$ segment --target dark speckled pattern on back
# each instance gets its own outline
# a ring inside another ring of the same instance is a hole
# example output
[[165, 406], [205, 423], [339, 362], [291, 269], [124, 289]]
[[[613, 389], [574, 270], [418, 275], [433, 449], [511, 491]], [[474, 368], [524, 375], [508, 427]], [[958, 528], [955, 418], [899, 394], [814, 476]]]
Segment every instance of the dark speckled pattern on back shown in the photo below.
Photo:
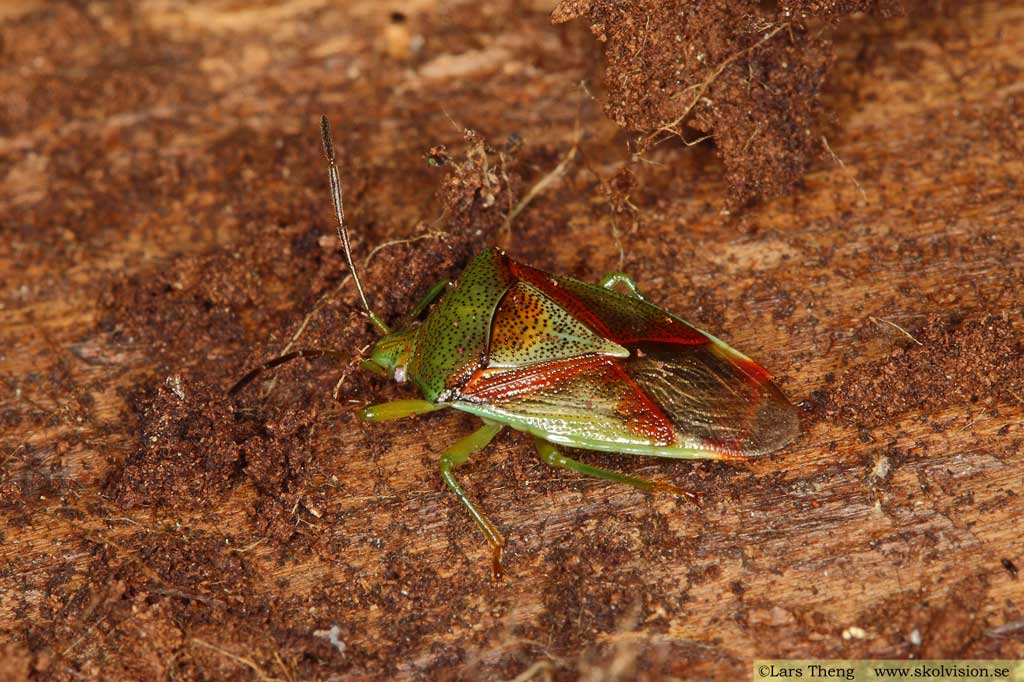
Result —
[[622, 345], [643, 341], [660, 341], [682, 344], [704, 345], [710, 341], [703, 333], [651, 303], [624, 295], [619, 292], [564, 276], [550, 274], [511, 260], [510, 271], [518, 280], [531, 283], [563, 308], [577, 320], [593, 329], [598, 335]]
[[455, 283], [429, 313], [418, 333], [417, 351], [409, 365], [409, 377], [421, 389], [426, 400], [436, 402], [446, 389], [458, 386], [486, 362], [487, 346], [491, 322], [498, 304], [513, 281], [508, 269], [508, 259], [497, 248], [484, 251], [471, 261]]
[[575, 357], [591, 353], [623, 358], [629, 356], [629, 351], [617, 344], [599, 336], [530, 284], [518, 281], [510, 288], [501, 301], [494, 317], [489, 347], [489, 367], [514, 367]]

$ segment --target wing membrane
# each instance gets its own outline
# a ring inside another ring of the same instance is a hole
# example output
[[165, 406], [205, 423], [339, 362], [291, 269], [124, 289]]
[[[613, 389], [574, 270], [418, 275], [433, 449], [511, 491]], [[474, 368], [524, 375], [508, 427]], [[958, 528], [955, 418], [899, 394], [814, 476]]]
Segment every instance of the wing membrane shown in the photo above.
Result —
[[794, 409], [760, 366], [717, 341], [703, 346], [683, 348], [669, 344], [639, 344], [636, 355], [625, 362], [625, 370], [639, 386], [668, 416], [677, 434], [677, 440], [697, 449], [705, 449], [728, 456], [753, 457], [773, 451], [791, 442], [798, 432], [798, 421]]

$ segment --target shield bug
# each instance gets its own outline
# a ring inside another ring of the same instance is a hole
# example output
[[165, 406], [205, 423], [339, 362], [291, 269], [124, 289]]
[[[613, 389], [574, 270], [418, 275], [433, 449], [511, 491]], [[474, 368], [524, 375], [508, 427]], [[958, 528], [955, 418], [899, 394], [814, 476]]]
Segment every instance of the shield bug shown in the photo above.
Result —
[[[487, 249], [472, 259], [455, 282], [438, 282], [394, 329], [385, 324], [370, 308], [352, 259], [344, 218], [341, 188], [327, 117], [320, 123], [338, 232], [362, 306], [381, 334], [362, 367], [416, 386], [423, 397], [367, 406], [361, 413], [366, 420], [385, 421], [452, 407], [480, 417], [484, 425], [446, 450], [440, 457], [440, 475], [480, 527], [492, 550], [494, 577], [500, 577], [503, 536], [461, 488], [454, 470], [483, 448], [506, 426], [532, 435], [539, 455], [547, 464], [652, 490], [670, 491], [697, 503], [699, 494], [670, 485], [628, 476], [573, 460], [559, 451], [558, 446], [610, 452], [684, 459], [742, 459], [760, 456], [783, 447], [795, 438], [799, 429], [796, 411], [761, 366], [729, 345], [644, 299], [631, 278], [619, 272], [608, 275], [596, 285], [539, 270], [514, 260], [497, 248]], [[264, 371], [298, 357], [343, 356], [336, 351], [305, 349], [286, 354], [252, 370], [228, 391], [234, 395]]]

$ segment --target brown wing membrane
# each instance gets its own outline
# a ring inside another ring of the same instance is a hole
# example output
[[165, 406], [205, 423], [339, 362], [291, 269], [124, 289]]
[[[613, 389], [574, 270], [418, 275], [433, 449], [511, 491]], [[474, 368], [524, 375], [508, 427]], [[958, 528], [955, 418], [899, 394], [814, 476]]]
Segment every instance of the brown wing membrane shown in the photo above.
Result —
[[677, 443], [736, 457], [755, 457], [783, 447], [797, 437], [799, 426], [796, 411], [759, 365], [716, 340], [703, 346], [653, 343], [642, 343], [633, 348], [635, 355], [623, 363], [625, 371], [637, 384], [666, 414], [674, 427]]

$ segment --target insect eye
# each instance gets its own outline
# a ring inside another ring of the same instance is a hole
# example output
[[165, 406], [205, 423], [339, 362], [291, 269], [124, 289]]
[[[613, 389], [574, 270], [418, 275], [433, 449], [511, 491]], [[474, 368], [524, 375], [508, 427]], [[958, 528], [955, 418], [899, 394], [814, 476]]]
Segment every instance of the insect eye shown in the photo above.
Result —
[[404, 383], [406, 380], [406, 369], [404, 365], [400, 365], [395, 367], [394, 372], [394, 380], [398, 383]]

